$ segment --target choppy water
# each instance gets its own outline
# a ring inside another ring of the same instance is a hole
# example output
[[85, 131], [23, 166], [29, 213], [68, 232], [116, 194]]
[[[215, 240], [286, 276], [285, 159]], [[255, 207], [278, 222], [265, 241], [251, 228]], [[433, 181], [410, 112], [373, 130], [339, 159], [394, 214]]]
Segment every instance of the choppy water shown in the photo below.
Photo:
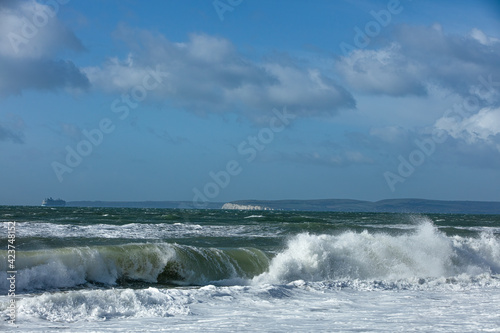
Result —
[[92, 208], [0, 207], [0, 240], [0, 329], [14, 329], [9, 322], [9, 287], [8, 227], [15, 222], [16, 326], [25, 331], [212, 331], [373, 331], [500, 332], [500, 215], [425, 215], [262, 211], [134, 209]]

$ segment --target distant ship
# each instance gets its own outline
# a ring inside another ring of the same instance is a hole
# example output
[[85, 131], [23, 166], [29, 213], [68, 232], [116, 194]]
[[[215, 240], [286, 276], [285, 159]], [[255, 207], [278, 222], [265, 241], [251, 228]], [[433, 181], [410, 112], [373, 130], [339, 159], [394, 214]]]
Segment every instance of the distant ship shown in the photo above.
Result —
[[65, 207], [66, 203], [67, 202], [61, 199], [54, 199], [51, 197], [44, 199], [42, 203], [42, 206], [47, 207]]

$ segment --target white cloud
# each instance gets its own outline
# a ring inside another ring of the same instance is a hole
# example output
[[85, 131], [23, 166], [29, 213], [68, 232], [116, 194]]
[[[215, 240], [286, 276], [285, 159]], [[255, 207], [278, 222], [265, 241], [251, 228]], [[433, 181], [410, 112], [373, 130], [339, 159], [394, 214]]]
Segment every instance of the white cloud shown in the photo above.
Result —
[[398, 96], [410, 94], [422, 94], [426, 92], [420, 76], [422, 69], [422, 65], [401, 54], [401, 47], [395, 43], [386, 48], [378, 50], [356, 50], [347, 57], [343, 57], [337, 65], [337, 69], [351, 87], [357, 90], [371, 93]]
[[473, 28], [469, 34], [470, 36], [471, 37], [479, 42], [484, 45], [492, 45], [496, 43], [500, 42], [499, 38], [493, 38], [495, 37], [488, 36], [482, 31], [476, 28]]
[[89, 67], [82, 69], [92, 83], [93, 84], [109, 92], [124, 91], [128, 90], [137, 85], [142, 85], [142, 81], [148, 74], [148, 67], [140, 67], [134, 66], [132, 55], [129, 55], [126, 60], [121, 61], [117, 58], [112, 58], [104, 65], [104, 69], [97, 67]]
[[120, 27], [115, 35], [128, 43], [131, 52], [126, 60], [113, 59], [98, 67], [89, 67], [84, 69], [92, 84], [101, 89], [117, 92], [124, 92], [141, 83], [151, 68], [158, 68], [166, 74], [161, 86], [151, 92], [150, 96], [174, 106], [197, 112], [225, 112], [229, 111], [246, 112], [248, 116], [257, 118], [260, 114], [268, 113], [275, 107], [285, 106], [302, 116], [332, 114], [341, 108], [352, 108], [355, 104], [354, 99], [346, 90], [313, 68], [306, 68], [274, 62], [254, 62], [238, 52], [232, 43], [225, 39], [203, 34], [192, 34], [187, 42], [177, 43], [167, 40], [164, 36]]
[[391, 45], [376, 49], [356, 49], [347, 56], [340, 58], [336, 68], [350, 86], [354, 89], [362, 92], [395, 96], [416, 95], [426, 94], [429, 86], [436, 86], [464, 96], [470, 94], [472, 87], [477, 86], [478, 76], [491, 74], [496, 78], [500, 77], [500, 41], [496, 38], [487, 36], [478, 29], [474, 29], [468, 34], [461, 36], [457, 35], [445, 34], [439, 24], [431, 27], [399, 26], [393, 30], [393, 40]]
[[0, 3], [0, 61], [0, 96], [18, 94], [27, 89], [85, 88], [89, 85], [87, 79], [71, 61], [54, 59], [60, 51], [68, 49], [75, 51], [80, 51], [84, 49], [78, 38], [58, 20], [57, 13], [64, 8], [54, 1], [57, 7], [33, 1], [5, 1]]
[[30, 58], [35, 59], [54, 55], [62, 49], [71, 49], [77, 51], [83, 50], [83, 47], [77, 37], [66, 27], [59, 21], [57, 15], [59, 11], [64, 10], [63, 5], [58, 5], [56, 12], [55, 7], [33, 1], [8, 2], [1, 6], [0, 4], [0, 29], [3, 33], [0, 36], [0, 55], [5, 56], [18, 58]]
[[500, 147], [500, 136], [497, 135], [500, 133], [500, 108], [483, 108], [477, 113], [466, 118], [458, 119], [458, 117], [443, 117], [436, 121], [435, 126], [438, 129], [446, 131], [450, 136], [456, 139], [461, 139], [469, 144], [482, 143], [487, 143], [495, 145], [497, 148]]
[[206, 35], [202, 35], [192, 34], [189, 43], [181, 43], [176, 45], [180, 48], [184, 48], [191, 57], [205, 63], [211, 63], [216, 64], [226, 60], [231, 57], [236, 56], [236, 52], [232, 44], [227, 40]]
[[384, 142], [393, 144], [408, 140], [409, 135], [408, 131], [403, 128], [399, 126], [388, 126], [386, 127], [377, 127], [371, 128], [369, 132], [370, 136], [378, 139]]

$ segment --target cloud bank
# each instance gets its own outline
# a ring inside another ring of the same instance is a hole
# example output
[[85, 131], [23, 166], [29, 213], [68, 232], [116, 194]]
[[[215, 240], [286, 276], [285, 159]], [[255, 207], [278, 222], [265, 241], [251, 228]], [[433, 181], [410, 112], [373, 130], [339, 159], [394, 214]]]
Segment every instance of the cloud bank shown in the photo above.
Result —
[[223, 38], [201, 34], [191, 34], [187, 42], [178, 43], [167, 40], [164, 36], [142, 31], [120, 27], [115, 36], [125, 41], [130, 50], [129, 56], [122, 60], [115, 58], [100, 66], [84, 68], [84, 71], [95, 87], [112, 92], [122, 92], [139, 85], [150, 68], [159, 68], [167, 75], [161, 86], [151, 93], [158, 100], [165, 101], [171, 106], [201, 113], [234, 111], [243, 113], [252, 118], [257, 118], [277, 107], [286, 106], [300, 116], [310, 116], [333, 115], [341, 108], [353, 108], [356, 104], [351, 94], [332, 79], [321, 74], [320, 70], [273, 62], [253, 61], [240, 54], [231, 42]]
[[336, 68], [351, 88], [359, 92], [395, 96], [418, 95], [427, 95], [429, 86], [436, 86], [464, 96], [470, 94], [471, 88], [477, 84], [479, 75], [491, 74], [495, 77], [500, 77], [500, 41], [495, 38], [486, 36], [481, 30], [473, 29], [468, 35], [461, 35], [445, 34], [441, 26], [437, 24], [431, 27], [411, 26], [401, 26], [394, 28], [393, 37], [390, 44], [377, 49], [359, 49], [352, 52], [347, 56], [340, 58]]
[[6, 96], [14, 94], [19, 94], [28, 89], [54, 90], [63, 88], [78, 89], [86, 89], [89, 85], [87, 78], [71, 61], [56, 58], [59, 52], [66, 50], [70, 50], [78, 52], [84, 49], [78, 38], [58, 20], [57, 13], [64, 8], [55, 1], [53, 6], [33, 1], [8, 1], [0, 2], [0, 63], [0, 96]]
[[492, 108], [488, 107], [482, 109], [477, 113], [471, 115], [460, 119], [456, 117], [443, 117], [436, 121], [435, 126], [437, 128], [444, 131], [453, 138], [463, 140], [469, 144], [484, 143], [489, 145], [493, 145], [500, 153], [500, 108]]

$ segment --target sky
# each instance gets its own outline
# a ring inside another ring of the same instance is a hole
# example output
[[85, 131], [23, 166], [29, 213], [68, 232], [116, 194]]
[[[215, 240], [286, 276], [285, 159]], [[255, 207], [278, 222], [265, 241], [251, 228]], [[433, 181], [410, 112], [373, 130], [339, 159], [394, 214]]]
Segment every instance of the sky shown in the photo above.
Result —
[[0, 205], [39, 205], [46, 196], [68, 200], [146, 201], [174, 200], [191, 201], [201, 208], [207, 201], [344, 198], [374, 201], [395, 198], [500, 201], [500, 5], [499, 1], [367, 0], [338, 1], [260, 0], [192, 0], [188, 1], [90, 0], [56, 0], [28, 1], [0, 0]]

